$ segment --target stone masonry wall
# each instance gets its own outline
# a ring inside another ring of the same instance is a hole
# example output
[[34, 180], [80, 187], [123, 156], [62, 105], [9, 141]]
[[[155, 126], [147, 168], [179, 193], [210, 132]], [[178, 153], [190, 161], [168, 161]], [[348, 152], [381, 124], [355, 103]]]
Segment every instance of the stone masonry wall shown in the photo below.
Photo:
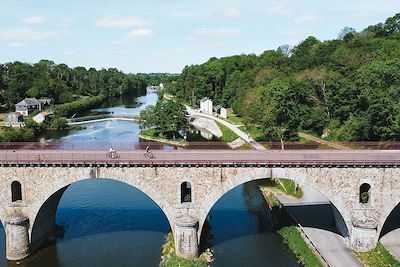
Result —
[[[315, 188], [327, 197], [337, 209], [343, 218], [350, 235], [353, 228], [353, 221], [358, 218], [367, 218], [376, 222], [378, 235], [387, 217], [392, 210], [400, 201], [400, 169], [394, 168], [298, 168], [234, 167], [0, 167], [0, 218], [4, 224], [6, 219], [14, 214], [23, 214], [29, 218], [30, 226], [29, 233], [32, 238], [32, 228], [42, 233], [49, 231], [49, 226], [42, 225], [46, 229], [40, 229], [41, 225], [34, 225], [41, 206], [54, 194], [72, 183], [86, 179], [106, 178], [116, 180], [133, 186], [144, 192], [164, 211], [173, 231], [175, 226], [175, 218], [186, 214], [199, 220], [198, 237], [200, 241], [202, 227], [210, 210], [219, 199], [230, 190], [239, 185], [249, 181], [267, 178], [286, 178], [294, 180], [301, 185], [305, 185]], [[367, 183], [371, 185], [371, 197], [368, 204], [359, 204], [359, 188], [362, 183]], [[181, 203], [180, 189], [183, 182], [190, 182], [192, 189], [192, 203]], [[11, 183], [16, 180], [22, 184], [22, 201], [11, 203]]]

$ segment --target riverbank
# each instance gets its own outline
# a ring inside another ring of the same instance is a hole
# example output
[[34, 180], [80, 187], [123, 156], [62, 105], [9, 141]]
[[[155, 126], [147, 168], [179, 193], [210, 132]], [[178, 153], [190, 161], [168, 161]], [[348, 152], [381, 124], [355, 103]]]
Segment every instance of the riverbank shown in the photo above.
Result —
[[172, 233], [171, 232], [167, 234], [166, 242], [162, 248], [162, 253], [160, 265], [162, 267], [178, 267], [176, 266], [185, 267], [207, 267], [211, 266], [213, 255], [212, 250], [208, 249], [196, 259], [185, 259], [177, 256], [175, 252], [175, 246]]
[[294, 223], [292, 218], [282, 210], [280, 202], [275, 195], [276, 192], [282, 193], [292, 197], [299, 198], [303, 196], [303, 192], [298, 188], [294, 182], [286, 179], [277, 179], [275, 180], [268, 180], [257, 183], [272, 213], [276, 226], [279, 230], [276, 232], [282, 237], [284, 242], [295, 255], [300, 263], [301, 263], [306, 267], [324, 267], [323, 263], [311, 247], [306, 242], [297, 226], [292, 225]]
[[166, 144], [168, 144], [176, 146], [185, 147], [189, 145], [189, 143], [185, 140], [181, 138], [179, 138], [171, 139], [174, 137], [167, 135], [164, 136], [166, 137], [161, 137], [158, 135], [159, 133], [157, 130], [153, 129], [148, 129], [140, 132], [138, 135], [139, 138], [144, 140], [158, 142]]
[[398, 267], [400, 266], [400, 262], [396, 260], [384, 246], [379, 242], [374, 250], [367, 252], [360, 252], [356, 253], [356, 254], [359, 259], [365, 266], [370, 267], [385, 267], [389, 266], [394, 267]]

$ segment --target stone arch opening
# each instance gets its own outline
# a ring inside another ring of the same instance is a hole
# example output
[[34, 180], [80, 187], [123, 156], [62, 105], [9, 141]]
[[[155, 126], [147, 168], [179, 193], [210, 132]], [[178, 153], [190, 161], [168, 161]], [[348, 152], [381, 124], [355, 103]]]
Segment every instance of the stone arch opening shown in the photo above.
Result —
[[389, 215], [385, 220], [382, 227], [380, 232], [379, 239], [382, 238], [386, 235], [393, 231], [400, 231], [400, 203], [393, 208]]
[[188, 182], [183, 182], [181, 185], [181, 203], [188, 203], [192, 202], [192, 187], [190, 183]]
[[343, 209], [344, 203], [340, 203], [340, 198], [333, 193], [328, 186], [322, 185], [320, 183], [321, 188], [315, 188], [312, 183], [304, 183], [306, 179], [302, 178], [296, 171], [278, 168], [275, 173], [261, 173], [261, 171], [255, 174], [251, 174], [242, 173], [233, 177], [229, 177], [221, 186], [221, 189], [208, 196], [208, 201], [205, 201], [200, 211], [199, 230], [199, 242], [201, 242], [201, 234], [205, 223], [210, 211], [217, 201], [228, 192], [239, 185], [241, 185], [250, 181], [257, 181], [265, 179], [278, 178], [282, 178], [291, 180], [300, 185], [300, 187], [308, 187], [313, 189], [326, 197], [331, 206], [336, 225], [336, 231], [331, 231], [339, 234], [345, 238], [349, 238], [349, 221], [345, 219], [350, 217], [345, 213], [347, 209]]
[[22, 194], [21, 183], [17, 181], [13, 181], [11, 184], [11, 194], [12, 202], [21, 201], [22, 199]]
[[[92, 179], [83, 179], [72, 183], [58, 190], [45, 200], [41, 205], [32, 225], [31, 238], [31, 242], [32, 252], [40, 248], [49, 236], [51, 236], [56, 228], [56, 221], [59, 204], [66, 190], [72, 186], [79, 186], [80, 183], [87, 183], [96, 181], [96, 183], [99, 181], [106, 183], [111, 181], [116, 183], [124, 188], [123, 193], [128, 192], [133, 189], [141, 194], [142, 194], [158, 207], [161, 211], [161, 219], [166, 219], [165, 222], [149, 222], [145, 224], [143, 223], [140, 225], [146, 225], [143, 227], [151, 227], [157, 224], [160, 224], [166, 228], [165, 234], [172, 227], [171, 222], [172, 215], [168, 203], [162, 201], [158, 195], [151, 191], [150, 187], [142, 187], [123, 181], [107, 178], [104, 179], [100, 178]], [[105, 212], [111, 214], [109, 217], [113, 221], [118, 220], [112, 217], [113, 212]], [[84, 219], [91, 218], [88, 214]], [[88, 194], [93, 194], [93, 191], [88, 191]], [[97, 196], [102, 192], [96, 192]], [[119, 191], [119, 195], [124, 195]], [[109, 196], [104, 195], [104, 199]], [[116, 229], [119, 231], [124, 229]], [[163, 236], [160, 240], [164, 240]], [[160, 221], [158, 218], [156, 221]], [[129, 224], [136, 226], [135, 224]], [[94, 233], [88, 233], [89, 235]]]

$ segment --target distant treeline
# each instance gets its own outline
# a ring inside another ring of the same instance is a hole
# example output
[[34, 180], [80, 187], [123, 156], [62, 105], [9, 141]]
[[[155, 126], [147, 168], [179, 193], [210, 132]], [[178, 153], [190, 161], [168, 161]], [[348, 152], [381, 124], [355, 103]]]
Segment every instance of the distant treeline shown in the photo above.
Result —
[[166, 83], [175, 81], [179, 78], [179, 74], [169, 73], [150, 73], [146, 74], [138, 74], [144, 76], [146, 81], [148, 85], [158, 85], [162, 83]]
[[343, 29], [336, 40], [321, 41], [311, 36], [295, 47], [283, 46], [275, 50], [266, 51], [259, 56], [253, 55], [239, 55], [219, 59], [212, 58], [204, 64], [185, 67], [179, 79], [167, 84], [167, 91], [194, 105], [198, 105], [200, 99], [207, 96], [213, 99], [214, 103], [233, 108], [235, 112], [242, 116], [247, 124], [260, 128], [266, 140], [296, 140], [298, 131], [308, 131], [334, 139], [347, 141], [364, 140], [400, 140], [400, 13], [382, 23], [368, 27], [360, 32], [348, 27]]
[[54, 98], [57, 104], [72, 102], [75, 95], [84, 96], [96, 96], [101, 94], [105, 97], [111, 97], [132, 94], [137, 95], [141, 95], [145, 94], [147, 83], [144, 75], [126, 74], [118, 70], [113, 68], [97, 70], [93, 68], [87, 69], [83, 67], [70, 68], [64, 64], [57, 64], [48, 60], [42, 60], [35, 64], [30, 64], [19, 62], [8, 63], [0, 65], [0, 103], [5, 103], [10, 108], [22, 99], [26, 97], [34, 97], [38, 98], [43, 97], [50, 98]]

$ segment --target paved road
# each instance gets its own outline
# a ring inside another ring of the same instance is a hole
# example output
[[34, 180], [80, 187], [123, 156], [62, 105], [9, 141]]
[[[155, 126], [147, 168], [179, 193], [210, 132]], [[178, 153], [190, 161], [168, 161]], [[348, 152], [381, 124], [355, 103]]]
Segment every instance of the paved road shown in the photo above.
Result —
[[380, 241], [398, 261], [400, 261], [400, 241], [399, 243], [400, 237], [400, 229], [396, 229], [392, 231], [383, 236], [380, 240]]
[[363, 266], [346, 243], [344, 238], [336, 232], [336, 228], [332, 211], [331, 205], [327, 198], [321, 194], [319, 192], [308, 187], [303, 187], [304, 197], [301, 199], [292, 198], [285, 195], [276, 195], [279, 200], [303, 227], [305, 233], [329, 265], [333, 267], [358, 267]]
[[202, 113], [194, 110], [188, 106], [186, 106], [189, 115], [194, 116], [198, 116], [208, 118], [216, 121], [226, 126], [241, 138], [248, 143], [255, 149], [259, 151], [265, 151], [266, 149], [265, 147], [258, 143], [250, 136], [242, 131], [235, 125], [212, 115]]
[[391, 213], [384, 225], [381, 231], [382, 236], [380, 240], [380, 241], [390, 252], [396, 259], [400, 261], [400, 228], [399, 224], [400, 220], [400, 208], [396, 207]]

